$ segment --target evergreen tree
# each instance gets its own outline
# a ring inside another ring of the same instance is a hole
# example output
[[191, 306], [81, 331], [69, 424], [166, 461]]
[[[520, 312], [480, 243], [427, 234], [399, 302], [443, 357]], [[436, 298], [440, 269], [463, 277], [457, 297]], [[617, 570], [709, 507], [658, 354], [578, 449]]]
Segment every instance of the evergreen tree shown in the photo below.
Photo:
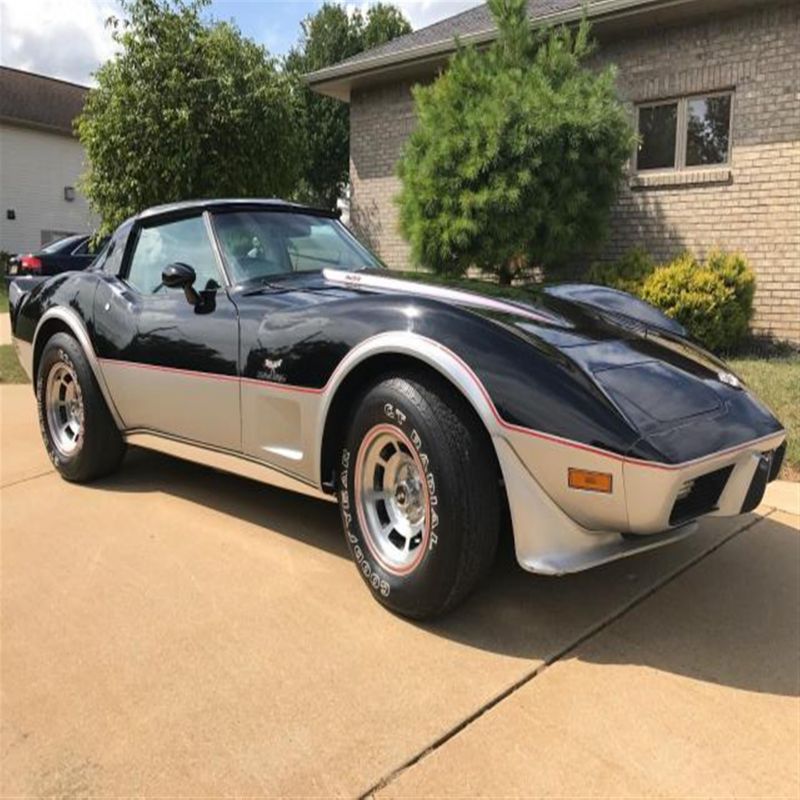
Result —
[[555, 268], [570, 256], [599, 241], [607, 228], [608, 213], [635, 140], [626, 112], [616, 96], [613, 68], [593, 72], [584, 64], [592, 49], [586, 20], [573, 31], [566, 27], [535, 33], [526, 14], [526, 0], [489, 0], [488, 4], [498, 27], [498, 38], [486, 51], [461, 46], [442, 75], [434, 83], [414, 89], [418, 125], [407, 143], [399, 168], [403, 188], [398, 198], [401, 227], [418, 262], [441, 273], [459, 275], [473, 266], [494, 274], [504, 284], [529, 267]]

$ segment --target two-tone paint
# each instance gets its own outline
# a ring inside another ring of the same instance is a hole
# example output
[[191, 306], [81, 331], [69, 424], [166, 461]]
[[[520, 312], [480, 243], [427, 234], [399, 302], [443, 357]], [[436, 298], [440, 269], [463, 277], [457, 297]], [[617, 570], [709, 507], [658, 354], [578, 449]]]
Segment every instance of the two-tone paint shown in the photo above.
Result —
[[[723, 467], [732, 471], [712, 514], [739, 514], [767, 453], [775, 452], [785, 437], [780, 423], [716, 358], [689, 342], [677, 325], [629, 296], [596, 287], [572, 286], [475, 292], [422, 280], [403, 280], [383, 270], [296, 273], [259, 285], [233, 285], [214, 238], [214, 214], [250, 206], [279, 213], [299, 208], [274, 201], [215, 201], [158, 208], [124, 224], [115, 236], [106, 258], [94, 270], [12, 288], [13, 332], [24, 362], [34, 375], [43, 343], [54, 330], [70, 329], [82, 344], [117, 423], [130, 439], [151, 447], [167, 441], [188, 451], [197, 447], [248, 465], [267, 467], [325, 492], [331, 489], [337, 448], [359, 390], [378, 375], [408, 368], [439, 372], [468, 402], [493, 441], [512, 517], [518, 559], [525, 568], [549, 574], [572, 571], [669, 542], [690, 532], [694, 524], [671, 525], [670, 513], [685, 482]], [[209, 293], [200, 306], [189, 306], [181, 290], [143, 296], [124, 279], [140, 227], [195, 214], [204, 215], [207, 233], [219, 260], [220, 288]], [[569, 489], [566, 479], [570, 467], [612, 474], [613, 492], [602, 494]]]

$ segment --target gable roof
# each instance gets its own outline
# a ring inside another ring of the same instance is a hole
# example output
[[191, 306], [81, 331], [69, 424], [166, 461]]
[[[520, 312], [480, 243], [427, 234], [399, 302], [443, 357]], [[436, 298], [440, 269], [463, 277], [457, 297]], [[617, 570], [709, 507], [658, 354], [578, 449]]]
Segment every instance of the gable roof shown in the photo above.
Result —
[[[348, 101], [352, 88], [390, 81], [414, 79], [433, 74], [446, 63], [447, 59], [456, 50], [456, 38], [461, 44], [486, 45], [496, 37], [497, 30], [487, 5], [483, 4], [353, 56], [341, 62], [305, 75], [308, 84], [315, 92]], [[656, 26], [684, 21], [690, 17], [729, 11], [738, 6], [774, 2], [778, 0], [584, 0], [528, 0], [528, 14], [532, 25], [540, 26], [576, 23], [585, 14], [595, 25], [595, 31], [620, 32], [648, 24]]]
[[62, 134], [73, 135], [73, 121], [82, 111], [89, 88], [84, 86], [8, 67], [0, 67], [0, 120], [16, 124], [39, 128]]
[[[400, 54], [412, 51], [416, 48], [427, 45], [452, 42], [456, 36], [462, 37], [496, 30], [487, 4], [483, 4], [467, 10], [363, 52], [357, 54], [341, 62], [335, 66], [356, 65], [391, 54]], [[583, 0], [528, 0], [528, 15], [532, 21], [572, 9], [581, 9]]]

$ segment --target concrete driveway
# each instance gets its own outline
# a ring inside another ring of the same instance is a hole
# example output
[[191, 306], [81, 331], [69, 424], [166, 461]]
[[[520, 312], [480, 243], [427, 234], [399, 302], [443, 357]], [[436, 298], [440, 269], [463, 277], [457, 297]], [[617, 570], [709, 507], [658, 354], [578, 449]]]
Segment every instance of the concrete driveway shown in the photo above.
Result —
[[562, 580], [525, 575], [506, 553], [481, 591], [456, 613], [433, 625], [410, 624], [383, 611], [368, 595], [346, 555], [335, 506], [142, 451], [131, 451], [120, 474], [90, 487], [67, 484], [53, 473], [41, 447], [30, 387], [2, 387], [2, 675], [2, 792], [4, 796], [359, 796], [481, 795], [797, 797], [800, 790], [800, 540], [798, 518], [768, 508], [737, 521], [709, 522], [701, 534], [669, 548]]
[[0, 312], [0, 346], [5, 345], [10, 345], [12, 341], [10, 321], [10, 315], [6, 312]]

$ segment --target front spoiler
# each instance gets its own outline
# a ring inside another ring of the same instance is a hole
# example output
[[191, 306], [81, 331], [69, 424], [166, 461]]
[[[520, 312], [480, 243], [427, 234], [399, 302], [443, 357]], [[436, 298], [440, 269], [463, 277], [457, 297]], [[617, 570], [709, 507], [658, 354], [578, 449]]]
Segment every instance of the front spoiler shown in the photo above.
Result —
[[[695, 532], [699, 528], [696, 520], [670, 528], [669, 515], [677, 493], [684, 482], [723, 465], [733, 465], [731, 475], [715, 510], [708, 515], [731, 516], [740, 514], [763, 452], [777, 448], [785, 438], [784, 431], [741, 447], [669, 469], [651, 469], [642, 464], [624, 464], [625, 489], [631, 522], [637, 519], [641, 524], [627, 526], [628, 537], [621, 534], [622, 526], [584, 527], [563, 510], [542, 487], [534, 475], [534, 464], [529, 468], [505, 437], [495, 436], [494, 442], [505, 484], [513, 525], [517, 560], [524, 569], [540, 574], [559, 575], [581, 571], [605, 563], [670, 544]], [[591, 495], [583, 494], [582, 503], [599, 506]]]

